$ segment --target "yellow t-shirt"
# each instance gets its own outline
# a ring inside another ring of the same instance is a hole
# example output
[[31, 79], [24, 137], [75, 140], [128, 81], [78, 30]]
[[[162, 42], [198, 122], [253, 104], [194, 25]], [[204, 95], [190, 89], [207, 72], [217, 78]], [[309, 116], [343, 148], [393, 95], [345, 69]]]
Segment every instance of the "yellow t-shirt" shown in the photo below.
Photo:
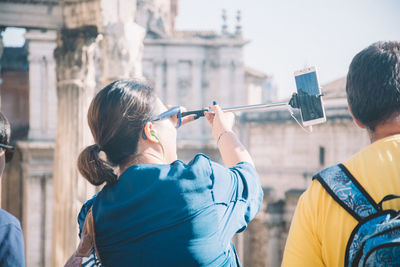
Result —
[[[298, 202], [289, 233], [285, 249], [282, 266], [344, 266], [344, 261], [346, 246], [351, 233], [356, 226], [358, 222], [334, 200], [326, 191], [317, 180], [314, 180], [309, 188], [303, 193]], [[350, 172], [377, 203], [385, 196], [389, 194], [400, 194], [400, 133], [377, 141], [363, 149], [344, 164]], [[400, 210], [400, 199], [384, 202], [384, 209], [395, 209]]]

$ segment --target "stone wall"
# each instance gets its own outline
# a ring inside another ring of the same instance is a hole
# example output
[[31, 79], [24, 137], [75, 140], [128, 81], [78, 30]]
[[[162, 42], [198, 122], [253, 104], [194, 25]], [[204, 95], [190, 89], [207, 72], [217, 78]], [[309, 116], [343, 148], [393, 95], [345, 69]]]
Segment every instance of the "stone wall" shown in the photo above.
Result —
[[300, 126], [293, 122], [275, 123], [251, 123], [246, 126], [248, 130], [248, 144], [249, 150], [255, 161], [255, 165], [261, 176], [263, 187], [264, 185], [275, 189], [279, 197], [283, 197], [286, 191], [293, 188], [302, 189], [306, 188], [311, 182], [312, 175], [322, 168], [344, 161], [370, 143], [366, 132], [360, 129], [350, 120], [335, 120], [329, 121], [329, 118], [327, 123], [313, 127], [313, 133], [306, 133]]

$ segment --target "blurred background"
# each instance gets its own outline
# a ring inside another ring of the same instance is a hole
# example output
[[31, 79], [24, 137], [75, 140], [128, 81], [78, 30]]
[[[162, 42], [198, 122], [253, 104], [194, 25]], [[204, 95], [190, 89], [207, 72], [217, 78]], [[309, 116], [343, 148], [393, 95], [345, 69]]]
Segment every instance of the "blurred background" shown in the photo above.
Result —
[[[27, 266], [61, 266], [74, 250], [78, 242], [76, 217], [83, 202], [100, 190], [85, 182], [76, 169], [76, 158], [83, 147], [93, 143], [87, 124], [86, 115], [88, 106], [95, 93], [112, 80], [143, 76], [154, 84], [155, 90], [165, 103], [197, 109], [207, 106], [215, 99], [222, 107], [288, 101], [295, 88], [293, 72], [308, 66], [317, 66], [328, 122], [314, 127], [312, 134], [305, 132], [291, 117], [287, 110], [271, 111], [255, 111], [238, 113], [236, 130], [254, 158], [263, 185], [264, 199], [262, 210], [243, 233], [233, 238], [243, 266], [280, 266], [284, 246], [290, 223], [298, 198], [310, 183], [314, 173], [323, 168], [344, 161], [369, 142], [366, 134], [355, 126], [347, 109], [345, 89], [347, 70], [353, 56], [371, 43], [381, 40], [400, 40], [399, 22], [400, 2], [395, 0], [280, 1], [232, 0], [15, 0], [0, 0], [0, 109], [9, 119], [12, 126], [12, 140], [17, 147], [17, 154], [4, 173], [1, 184], [1, 207], [15, 215], [21, 221], [25, 238]], [[186, 162], [199, 152], [209, 154], [213, 160], [220, 161], [216, 145], [205, 120], [198, 120], [178, 130], [178, 156]]]

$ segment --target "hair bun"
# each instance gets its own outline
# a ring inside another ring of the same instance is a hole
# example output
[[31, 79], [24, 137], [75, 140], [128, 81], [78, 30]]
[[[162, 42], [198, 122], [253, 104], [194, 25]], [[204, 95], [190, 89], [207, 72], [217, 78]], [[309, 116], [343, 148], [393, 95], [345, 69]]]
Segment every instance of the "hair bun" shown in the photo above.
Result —
[[100, 158], [99, 152], [102, 150], [98, 144], [93, 144], [93, 145], [86, 147], [80, 154], [78, 158], [78, 169], [83, 176], [92, 184], [97, 186], [102, 184], [105, 182], [108, 184], [113, 184], [117, 182], [117, 177], [114, 173], [113, 168], [109, 164], [109, 163]]

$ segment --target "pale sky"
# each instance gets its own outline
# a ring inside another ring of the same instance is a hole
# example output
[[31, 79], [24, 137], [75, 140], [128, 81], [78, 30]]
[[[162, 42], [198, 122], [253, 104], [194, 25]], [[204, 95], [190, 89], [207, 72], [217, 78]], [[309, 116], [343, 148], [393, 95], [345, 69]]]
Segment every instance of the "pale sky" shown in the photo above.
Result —
[[[308, 66], [317, 66], [321, 85], [346, 75], [348, 67], [353, 56], [358, 52], [372, 43], [381, 40], [400, 40], [400, 0], [252, 0], [179, 0], [179, 12], [176, 23], [177, 28], [183, 30], [213, 30], [220, 31], [222, 23], [221, 14], [223, 8], [227, 10], [229, 30], [234, 31], [236, 11], [241, 9], [243, 31], [244, 37], [251, 41], [245, 48], [245, 64], [251, 67], [273, 76], [280, 97], [286, 97], [296, 90], [293, 76], [293, 72]], [[16, 42], [21, 41], [21, 32], [7, 31], [3, 33], [5, 45], [9, 45], [8, 41]]]
[[279, 96], [284, 97], [289, 95], [296, 90], [293, 76], [293, 72], [307, 66], [317, 66], [321, 85], [346, 75], [348, 67], [353, 56], [367, 46], [379, 40], [400, 40], [400, 0], [267, 0], [179, 0], [179, 13], [177, 19], [177, 29], [208, 29], [220, 31], [222, 23], [221, 11], [224, 7], [227, 11], [229, 30], [234, 31], [236, 10], [240, 9], [242, 13], [242, 22], [244, 37], [251, 41], [245, 48], [245, 64], [273, 76], [279, 90]]

